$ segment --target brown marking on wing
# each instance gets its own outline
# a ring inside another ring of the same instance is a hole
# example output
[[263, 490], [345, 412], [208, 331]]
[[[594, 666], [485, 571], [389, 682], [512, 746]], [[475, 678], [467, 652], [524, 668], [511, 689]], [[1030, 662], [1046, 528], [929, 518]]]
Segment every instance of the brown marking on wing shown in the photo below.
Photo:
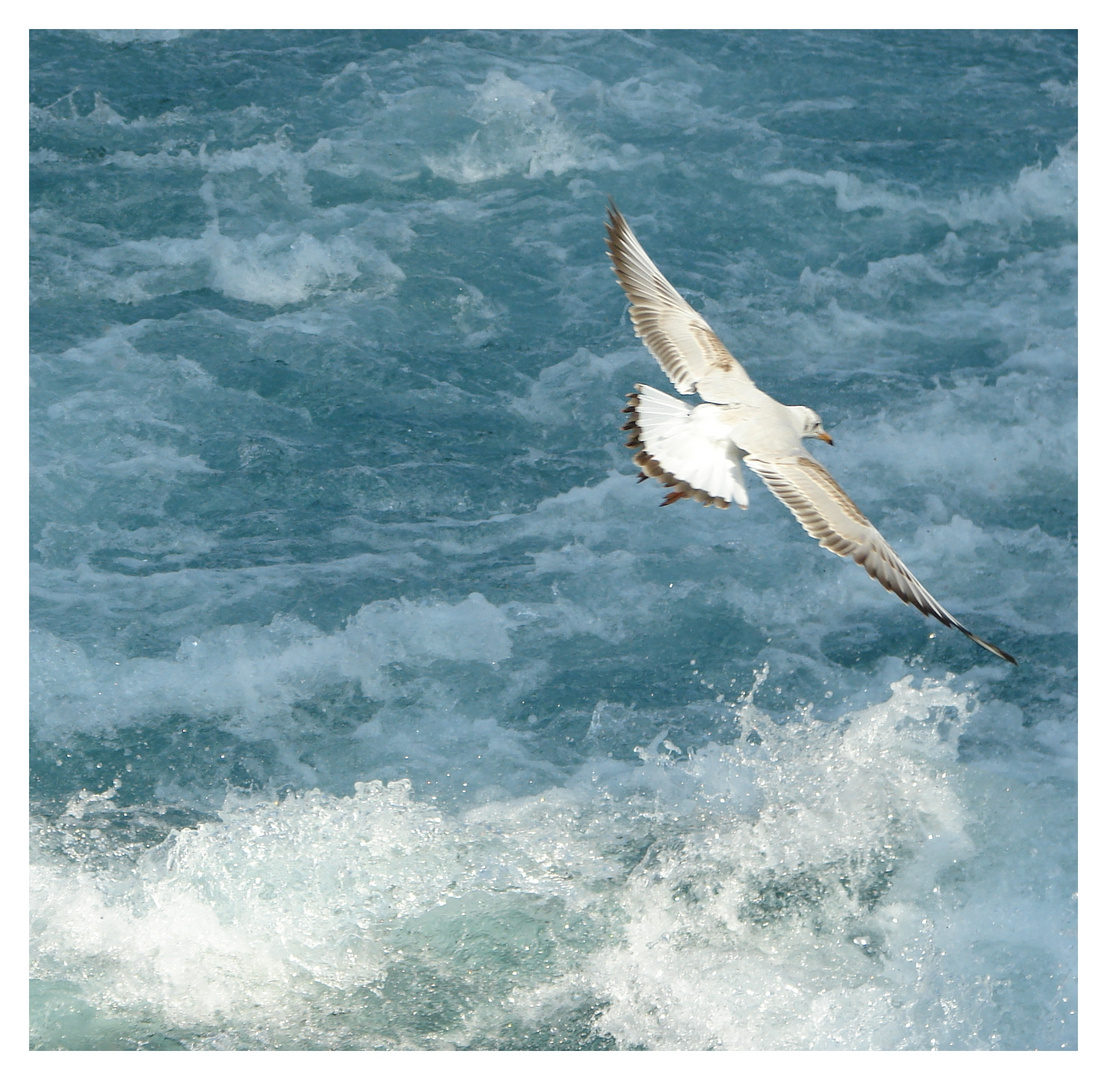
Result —
[[[638, 478], [639, 482], [651, 478], [659, 480], [665, 487], [675, 489], [666, 496], [661, 505], [665, 507], [682, 498], [689, 497], [706, 506], [713, 506], [724, 509], [730, 507], [730, 502], [691, 485], [664, 469], [662, 465], [644, 449], [640, 449], [631, 459], [641, 470]], [[632, 437], [625, 444], [631, 448], [642, 446], [637, 410], [640, 396], [634, 392], [627, 395], [629, 404], [621, 411], [630, 414], [631, 420], [622, 426], [622, 430], [630, 432]]]
[[881, 534], [864, 515], [821, 464], [806, 455], [771, 459], [747, 455], [744, 464], [760, 475], [773, 494], [785, 504], [808, 534], [819, 541], [820, 545], [840, 556], [851, 558], [886, 589], [927, 616], [961, 632], [994, 655], [1015, 664], [1016, 660], [1008, 653], [974, 634], [941, 606], [910, 571]]
[[698, 380], [712, 373], [725, 373], [735, 375], [752, 384], [743, 368], [727, 349], [700, 314], [694, 310], [663, 276], [643, 249], [624, 218], [612, 204], [609, 208], [606, 243], [616, 276], [631, 303], [630, 315], [635, 331], [681, 393], [692, 393]]

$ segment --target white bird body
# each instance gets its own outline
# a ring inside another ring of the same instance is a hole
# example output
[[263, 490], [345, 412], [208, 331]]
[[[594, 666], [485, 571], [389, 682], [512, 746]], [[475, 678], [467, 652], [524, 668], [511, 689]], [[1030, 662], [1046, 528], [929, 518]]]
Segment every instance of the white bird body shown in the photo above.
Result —
[[995, 655], [1015, 664], [1013, 656], [978, 637], [945, 610], [916, 579], [877, 530], [819, 462], [803, 447], [803, 439], [812, 437], [833, 443], [816, 412], [804, 406], [786, 406], [760, 390], [699, 314], [677, 292], [654, 265], [613, 203], [607, 224], [608, 246], [617, 278], [631, 302], [630, 315], [636, 332], [681, 394], [697, 393], [704, 403], [694, 406], [641, 383], [629, 397], [628, 446], [639, 449], [633, 460], [641, 469], [640, 479], [656, 478], [671, 490], [663, 505], [688, 497], [707, 505], [749, 507], [741, 463], [760, 476], [772, 493], [786, 505], [809, 535], [838, 555], [852, 558], [883, 586], [920, 611], [961, 632]]

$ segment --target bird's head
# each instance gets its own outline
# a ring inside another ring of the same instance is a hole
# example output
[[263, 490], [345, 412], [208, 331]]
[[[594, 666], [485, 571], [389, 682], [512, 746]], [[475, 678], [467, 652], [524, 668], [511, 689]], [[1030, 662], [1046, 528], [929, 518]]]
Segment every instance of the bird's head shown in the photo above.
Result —
[[832, 445], [834, 441], [824, 427], [820, 417], [814, 410], [804, 406], [793, 406], [792, 410], [797, 419], [800, 432], [802, 438], [818, 438]]

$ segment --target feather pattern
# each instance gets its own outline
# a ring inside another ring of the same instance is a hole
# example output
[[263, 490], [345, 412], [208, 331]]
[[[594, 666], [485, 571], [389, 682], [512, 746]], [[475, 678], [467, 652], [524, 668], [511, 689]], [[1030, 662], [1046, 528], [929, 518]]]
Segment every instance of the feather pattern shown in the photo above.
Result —
[[863, 514], [822, 465], [810, 456], [780, 457], [769, 460], [750, 454], [745, 457], [745, 464], [762, 478], [771, 492], [789, 509], [806, 532], [822, 546], [844, 558], [851, 558], [886, 589], [923, 613], [964, 634], [980, 646], [1007, 661], [1017, 663], [1010, 654], [973, 633], [941, 606], [910, 571], [881, 534]]
[[760, 391], [701, 316], [685, 302], [648, 257], [621, 213], [611, 204], [607, 226], [607, 244], [617, 278], [628, 296], [633, 327], [681, 394], [697, 393], [706, 402], [695, 407], [641, 383], [629, 397], [628, 447], [637, 450], [633, 460], [641, 470], [639, 479], [657, 478], [669, 490], [663, 506], [687, 497], [705, 505], [726, 508], [733, 502], [749, 506], [741, 468], [743, 460], [818, 543], [839, 556], [852, 559], [888, 591], [1006, 661], [1018, 663], [1009, 653], [977, 636], [941, 606], [910, 571], [879, 532], [821, 464], [803, 448], [802, 438], [815, 437], [832, 442], [817, 414], [804, 406], [785, 406]]
[[740, 451], [729, 437], [726, 425], [718, 420], [715, 408], [702, 406], [694, 408], [651, 387], [639, 384], [634, 393], [628, 395], [629, 405], [623, 410], [631, 415], [624, 429], [632, 434], [626, 445], [639, 450], [633, 459], [647, 477], [656, 477], [667, 487], [675, 489], [666, 499], [666, 504], [686, 495], [703, 504], [726, 508], [733, 501], [745, 508], [749, 502], [740, 469]]
[[607, 226], [607, 244], [617, 278], [631, 302], [630, 315], [634, 329], [681, 394], [692, 394], [706, 377], [724, 375], [738, 382], [753, 383], [742, 367], [721, 342], [707, 323], [676, 291], [655, 266], [620, 213], [612, 205]]

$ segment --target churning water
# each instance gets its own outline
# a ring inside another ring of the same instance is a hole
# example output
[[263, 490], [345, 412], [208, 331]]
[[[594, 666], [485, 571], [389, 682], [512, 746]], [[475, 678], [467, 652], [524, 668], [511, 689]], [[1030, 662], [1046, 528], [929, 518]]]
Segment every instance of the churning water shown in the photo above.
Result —
[[[1067, 33], [380, 33], [240, 32], [37, 32], [31, 36], [32, 418], [32, 1046], [47, 1048], [1054, 1049], [1075, 1047], [1077, 38]], [[818, 409], [837, 442], [816, 452], [942, 604], [1021, 660], [1013, 669], [888, 595], [855, 566], [819, 549], [755, 477], [748, 511], [659, 506], [661, 486], [636, 483], [619, 411], [635, 381], [671, 389], [632, 331], [603, 247], [603, 205], [612, 194], [653, 257], [771, 395]]]

